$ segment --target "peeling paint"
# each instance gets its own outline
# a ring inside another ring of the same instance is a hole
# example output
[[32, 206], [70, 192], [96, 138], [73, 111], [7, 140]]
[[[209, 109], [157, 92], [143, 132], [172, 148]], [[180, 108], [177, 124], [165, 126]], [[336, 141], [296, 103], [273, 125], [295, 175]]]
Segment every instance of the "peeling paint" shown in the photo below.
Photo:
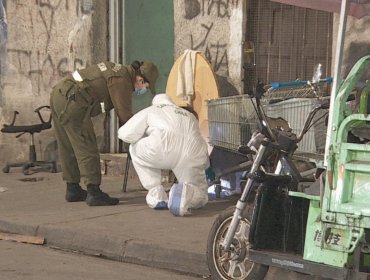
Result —
[[344, 178], [344, 169], [345, 171], [344, 166], [345, 165], [341, 164], [338, 166], [338, 178], [339, 180], [343, 180]]

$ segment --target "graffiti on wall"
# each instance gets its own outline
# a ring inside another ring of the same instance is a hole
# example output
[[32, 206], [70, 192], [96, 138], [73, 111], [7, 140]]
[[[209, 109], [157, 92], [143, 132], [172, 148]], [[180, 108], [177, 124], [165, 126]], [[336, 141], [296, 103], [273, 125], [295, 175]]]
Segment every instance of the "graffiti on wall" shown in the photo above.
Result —
[[[32, 84], [32, 91], [36, 94], [40, 95], [44, 90], [49, 90], [52, 85], [58, 80], [77, 68], [84, 67], [87, 62], [74, 53], [73, 57], [68, 56], [68, 45], [64, 43], [66, 38], [61, 38], [59, 34], [65, 33], [63, 22], [57, 15], [63, 13], [71, 17], [79, 18], [86, 14], [92, 13], [92, 0], [60, 0], [56, 1], [44, 0], [37, 0], [32, 3], [22, 4], [21, 2], [15, 1], [11, 12], [16, 13], [20, 10], [24, 12], [23, 25], [24, 29], [17, 34], [8, 34], [8, 42], [6, 52], [8, 60], [17, 71], [31, 80]], [[38, 42], [24, 42], [24, 40], [31, 38], [20, 34], [25, 30], [29, 30], [33, 40]], [[13, 26], [17, 26], [21, 22], [12, 22]], [[12, 38], [14, 42], [9, 41]]]
[[[215, 72], [224, 74], [227, 76], [229, 75], [228, 38], [224, 36], [219, 36], [220, 26], [225, 25], [225, 22], [229, 20], [231, 16], [231, 11], [239, 6], [239, 0], [184, 0], [185, 10], [184, 19], [190, 22], [197, 20], [198, 28], [193, 28], [196, 32], [189, 34], [190, 40], [190, 48], [194, 50], [198, 50], [202, 51], [212, 66]], [[200, 17], [203, 20], [199, 20]]]
[[[18, 73], [26, 76], [30, 78], [33, 84], [33, 90], [40, 94], [44, 88], [50, 88], [55, 81], [55, 79], [67, 76], [71, 71], [69, 68], [70, 63], [69, 58], [65, 57], [55, 59], [51, 54], [42, 55], [39, 50], [34, 50], [14, 49], [11, 48], [7, 49], [8, 57], [12, 57], [12, 63], [16, 66]], [[82, 59], [75, 58], [73, 62], [73, 70], [84, 66]]]

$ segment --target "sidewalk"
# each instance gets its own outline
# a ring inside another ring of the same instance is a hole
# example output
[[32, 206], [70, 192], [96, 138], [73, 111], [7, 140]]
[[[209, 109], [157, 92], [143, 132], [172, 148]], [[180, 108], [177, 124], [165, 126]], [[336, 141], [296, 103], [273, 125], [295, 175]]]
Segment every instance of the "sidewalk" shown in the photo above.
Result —
[[206, 262], [206, 247], [208, 233], [217, 214], [221, 211], [234, 203], [230, 200], [217, 200], [209, 202], [205, 208], [194, 211], [191, 217], [175, 217], [167, 210], [153, 210], [148, 208], [145, 201], [146, 192], [140, 185], [131, 167], [126, 194], [122, 192], [123, 176], [111, 175], [103, 176], [102, 189], [111, 195], [120, 198], [120, 205], [105, 207], [88, 207], [85, 202], [68, 203], [64, 200], [65, 184], [61, 178], [61, 173], [53, 173], [42, 172], [24, 176], [19, 169], [15, 168], [7, 174], [0, 172], [0, 190], [5, 190], [0, 192], [0, 232], [13, 233], [44, 237], [48, 246], [104, 257], [114, 260], [140, 264], [190, 273], [201, 276], [209, 274]]

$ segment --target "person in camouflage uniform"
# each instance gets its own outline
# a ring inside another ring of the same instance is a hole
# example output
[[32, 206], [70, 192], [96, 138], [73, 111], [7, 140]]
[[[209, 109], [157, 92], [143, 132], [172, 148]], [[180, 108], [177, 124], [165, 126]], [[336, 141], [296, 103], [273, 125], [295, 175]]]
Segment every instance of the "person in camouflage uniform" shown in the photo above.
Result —
[[[100, 157], [93, 125], [91, 118], [103, 112], [114, 108], [121, 123], [125, 123], [132, 115], [131, 110], [131, 104], [132, 92], [137, 88], [148, 86], [155, 95], [155, 83], [159, 75], [158, 69], [153, 63], [148, 61], [140, 62], [136, 61], [130, 65], [122, 65], [106, 61], [86, 68], [77, 70], [54, 86], [50, 99], [50, 104], [54, 128], [63, 175], [63, 179], [67, 184], [65, 199], [69, 202], [84, 201], [90, 206], [116, 205], [120, 201], [116, 198], [112, 198], [100, 189], [101, 180]], [[80, 182], [82, 176], [87, 187], [87, 191], [81, 188]]]

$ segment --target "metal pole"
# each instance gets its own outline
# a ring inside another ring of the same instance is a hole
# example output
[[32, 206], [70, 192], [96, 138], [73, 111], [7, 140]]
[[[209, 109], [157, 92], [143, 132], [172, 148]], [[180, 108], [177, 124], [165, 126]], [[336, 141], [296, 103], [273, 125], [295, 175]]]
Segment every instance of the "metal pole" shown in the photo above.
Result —
[[[109, 0], [109, 33], [110, 43], [109, 56], [109, 60], [113, 62], [119, 62], [119, 23], [119, 0]], [[109, 133], [110, 149], [110, 153], [118, 153], [118, 139], [117, 135], [118, 125], [118, 120], [114, 110], [110, 111]]]
[[128, 191], [127, 190], [127, 184], [129, 172], [129, 169], [131, 161], [131, 157], [129, 152], [127, 152], [126, 165], [124, 174], [124, 178], [122, 190], [124, 192]]
[[128, 64], [126, 56], [125, 33], [125, 6], [126, 0], [121, 0], [121, 19], [122, 17], [121, 24], [121, 45], [122, 55], [121, 53], [122, 60], [122, 64], [128, 65], [126, 64]]
[[325, 151], [324, 165], [327, 166], [328, 159], [329, 155], [329, 149], [331, 141], [332, 135], [332, 122], [334, 107], [334, 103], [339, 85], [341, 81], [341, 71], [343, 55], [344, 43], [346, 28], [348, 10], [349, 10], [350, 1], [346, 0], [342, 0], [341, 3], [340, 19], [339, 23], [337, 39], [336, 48], [333, 81], [331, 92], [330, 101], [330, 108], [331, 113], [329, 115], [328, 126], [327, 131]]

